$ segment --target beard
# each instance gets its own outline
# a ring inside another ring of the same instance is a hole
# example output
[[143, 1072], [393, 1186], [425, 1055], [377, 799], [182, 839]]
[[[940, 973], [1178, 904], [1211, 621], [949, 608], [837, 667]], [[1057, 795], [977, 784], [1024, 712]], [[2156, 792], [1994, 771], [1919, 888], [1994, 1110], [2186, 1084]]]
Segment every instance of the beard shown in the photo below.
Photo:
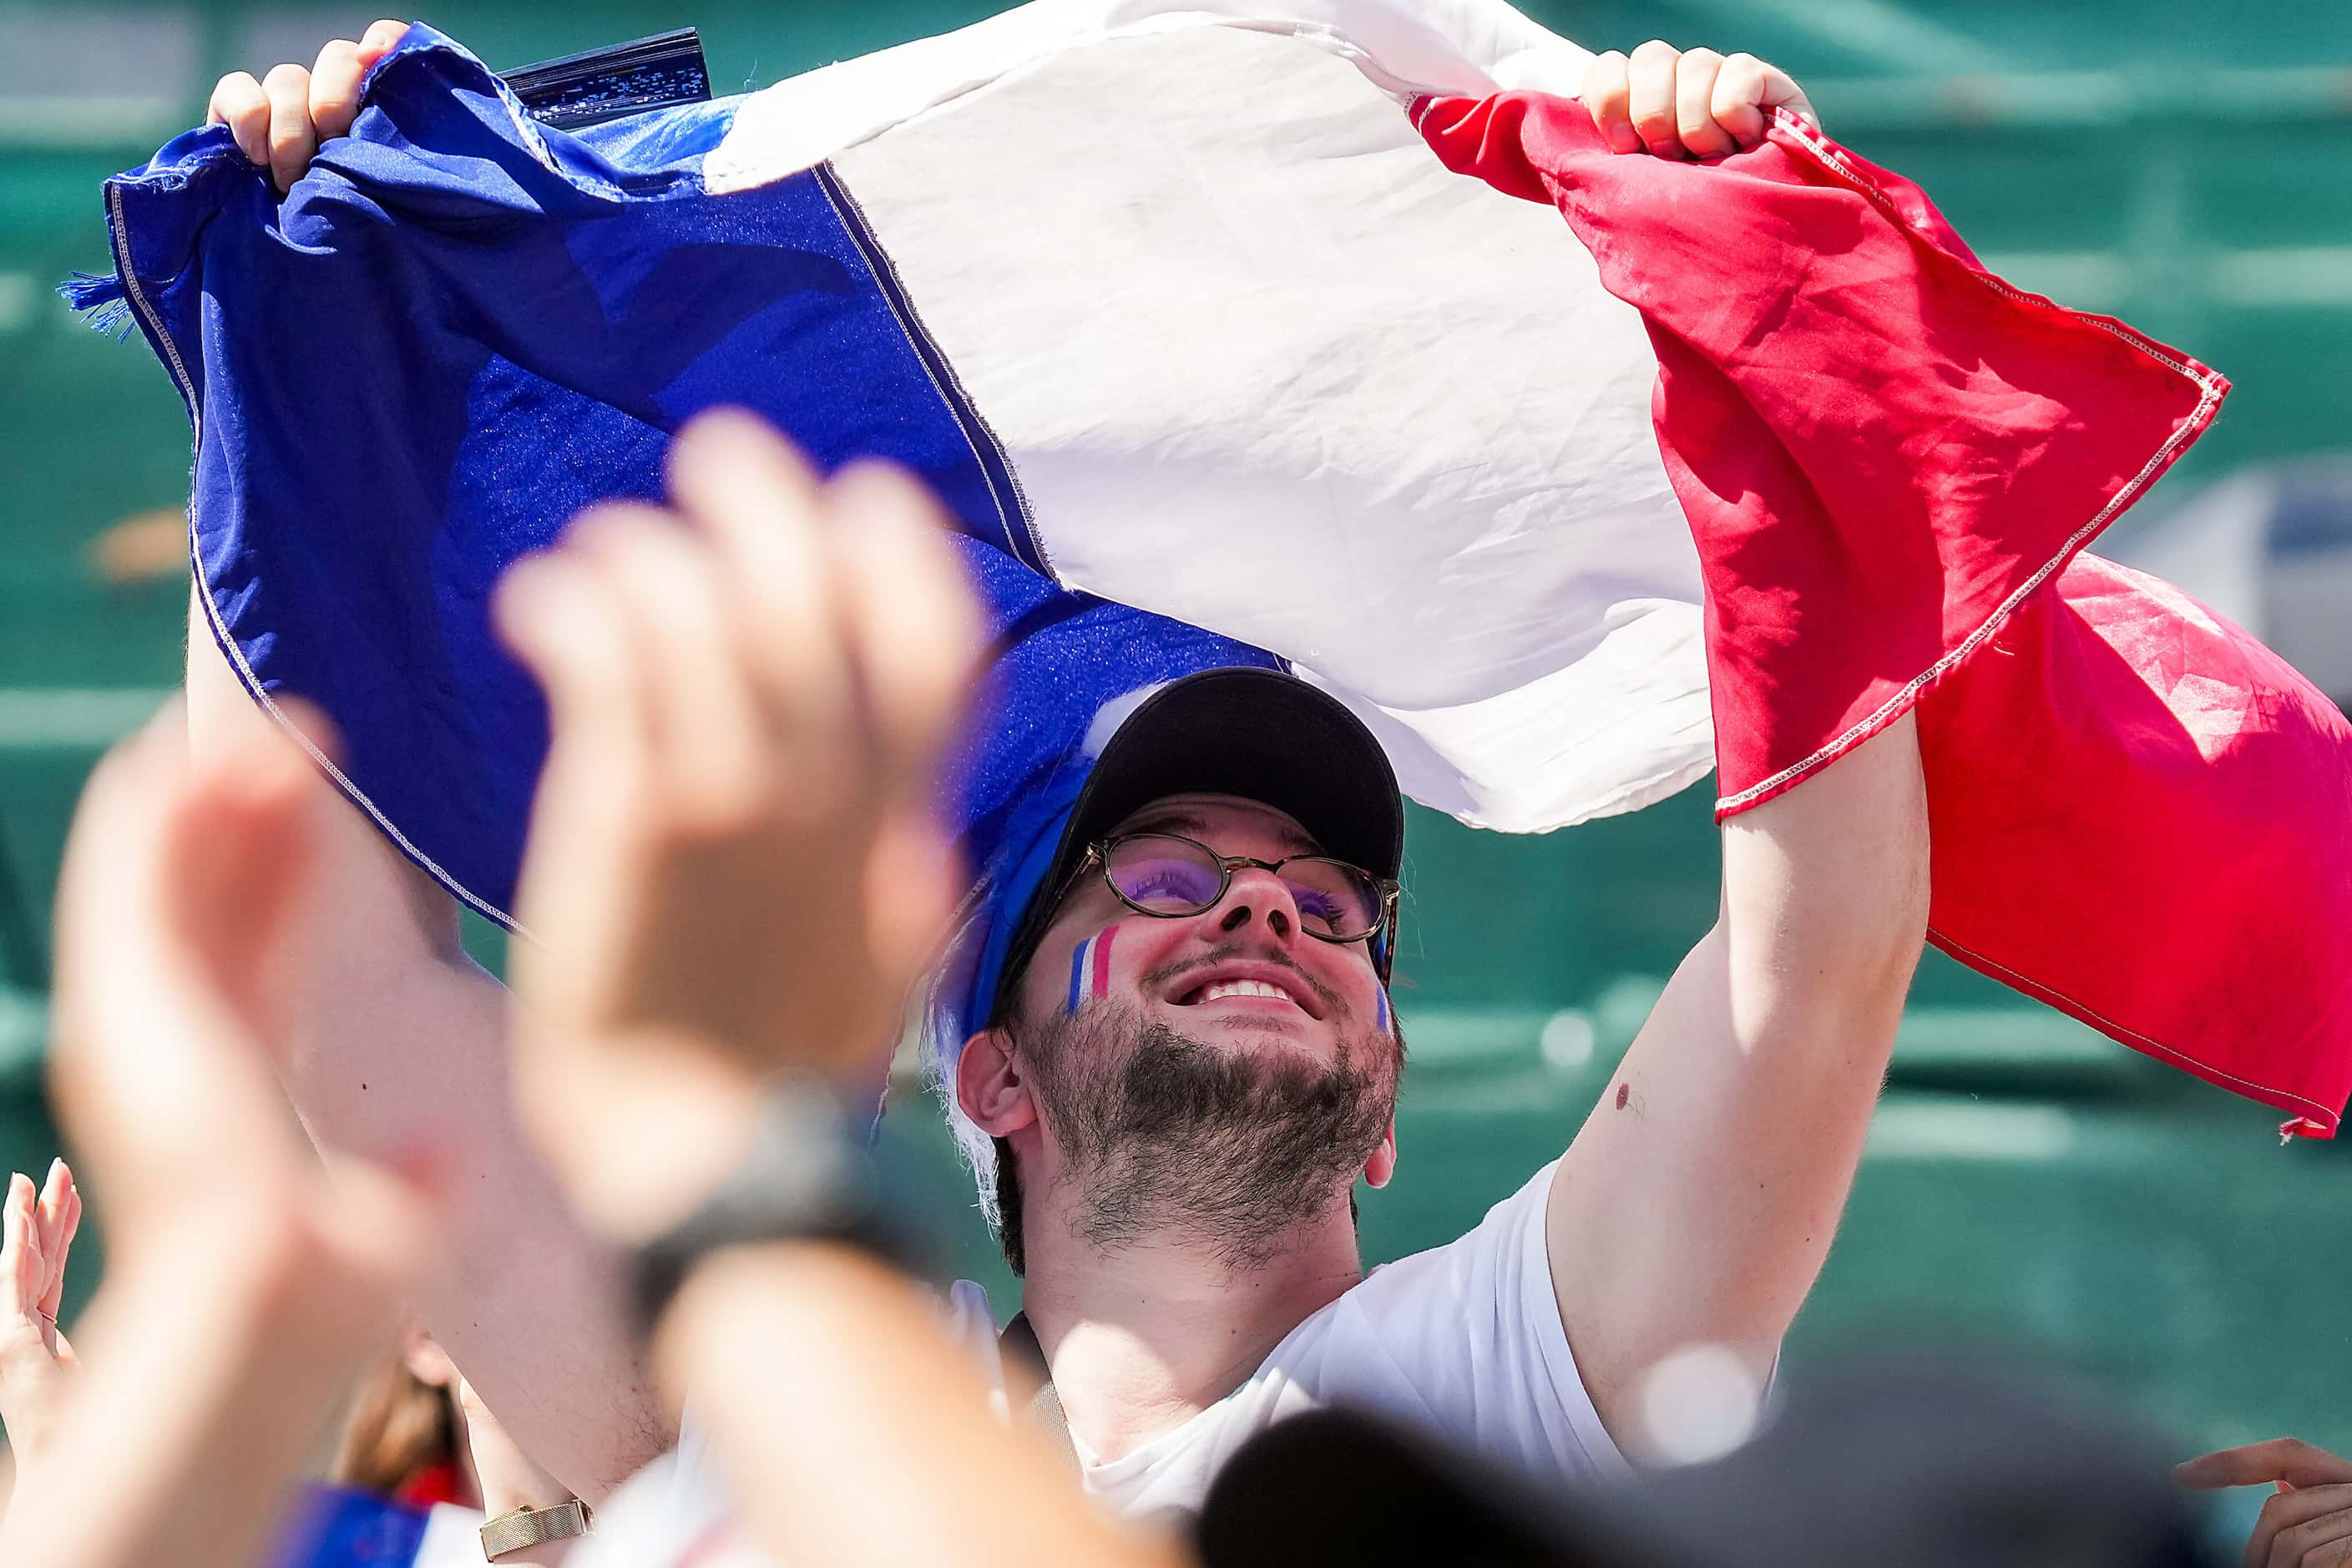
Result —
[[1078, 1194], [1072, 1226], [1082, 1239], [1107, 1250], [1173, 1231], [1206, 1245], [1225, 1266], [1238, 1272], [1261, 1266], [1281, 1252], [1286, 1234], [1349, 1201], [1354, 1178], [1385, 1135], [1394, 1111], [1402, 1059], [1402, 1039], [1381, 1030], [1342, 1039], [1331, 1061], [1317, 1062], [1297, 1051], [1219, 1048], [1123, 1004], [1102, 999], [1023, 1033], [1024, 1063], [1043, 1117], [1060, 1144], [1067, 1168], [1064, 1180]]

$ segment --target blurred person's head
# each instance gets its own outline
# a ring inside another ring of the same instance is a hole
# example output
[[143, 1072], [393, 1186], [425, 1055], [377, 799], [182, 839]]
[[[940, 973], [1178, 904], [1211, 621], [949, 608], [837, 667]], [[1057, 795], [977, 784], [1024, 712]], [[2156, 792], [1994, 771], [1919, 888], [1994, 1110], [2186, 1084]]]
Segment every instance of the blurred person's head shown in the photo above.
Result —
[[1326, 1408], [1277, 1423], [1254, 1436], [1219, 1471], [1196, 1523], [1194, 1539], [1203, 1568], [1421, 1565], [1434, 1561], [1503, 1568], [2215, 1568], [2188, 1496], [2171, 1482], [2167, 1447], [2126, 1403], [2063, 1372], [2005, 1354], [1958, 1354], [1947, 1344], [1932, 1353], [1819, 1367], [1787, 1395], [1751, 1442], [1712, 1462], [1648, 1468], [1616, 1488], [1540, 1487], [1470, 1452], [1368, 1413]]
[[1264, 1262], [1298, 1226], [1349, 1213], [1355, 1179], [1384, 1185], [1395, 1165], [1393, 1115], [1404, 1049], [1385, 991], [1402, 841], [1402, 801], [1385, 757], [1363, 726], [1330, 698], [1287, 677], [1247, 669], [1176, 682], [1137, 710], [1104, 749], [1013, 946], [986, 1030], [968, 1042], [957, 1067], [960, 1106], [994, 1141], [1001, 1240], [1016, 1272], [1025, 1270], [1029, 1248], [1023, 1205], [1050, 1185], [1078, 1238], [1101, 1249], [1177, 1233], [1240, 1268]]
[[357, 1388], [329, 1477], [335, 1483], [411, 1502], [476, 1502], [463, 1419], [456, 1398], [458, 1373], [446, 1352], [425, 1330], [411, 1323], [398, 1345], [373, 1366]]

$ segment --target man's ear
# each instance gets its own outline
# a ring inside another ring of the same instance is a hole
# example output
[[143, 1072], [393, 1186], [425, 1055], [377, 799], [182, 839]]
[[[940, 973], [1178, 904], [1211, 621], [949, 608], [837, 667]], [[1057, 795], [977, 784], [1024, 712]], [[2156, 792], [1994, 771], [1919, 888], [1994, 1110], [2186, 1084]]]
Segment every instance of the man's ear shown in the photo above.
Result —
[[1004, 1030], [992, 1028], [969, 1037], [958, 1058], [955, 1069], [957, 1101], [966, 1117], [991, 1136], [1007, 1137], [1036, 1121], [1036, 1111], [1033, 1098], [1012, 1054], [1013, 1037]]
[[1386, 1186], [1391, 1178], [1397, 1163], [1397, 1138], [1395, 1121], [1391, 1117], [1381, 1142], [1368, 1158], [1364, 1169], [1364, 1179], [1369, 1186], [1377, 1189]]

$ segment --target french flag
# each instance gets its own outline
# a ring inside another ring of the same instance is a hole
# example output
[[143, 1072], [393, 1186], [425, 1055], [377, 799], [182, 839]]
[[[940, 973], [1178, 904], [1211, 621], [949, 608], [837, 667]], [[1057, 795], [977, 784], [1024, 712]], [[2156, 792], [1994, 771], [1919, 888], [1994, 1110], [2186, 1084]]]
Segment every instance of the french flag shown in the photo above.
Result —
[[218, 128], [189, 133], [107, 186], [121, 295], [187, 398], [197, 433], [193, 548], [205, 612], [256, 699], [318, 701], [349, 739], [338, 780], [404, 850], [477, 909], [505, 920], [546, 727], [536, 689], [495, 645], [484, 606], [499, 571], [594, 499], [655, 495], [670, 432], [714, 403], [760, 410], [827, 465], [879, 455], [919, 472], [951, 508], [1004, 657], [958, 763], [954, 805], [977, 879], [964, 939], [982, 945], [1072, 780], [1071, 750], [1108, 703], [1193, 667], [1279, 664], [1336, 693], [1373, 727], [1413, 797], [1479, 826], [1537, 832], [1643, 806], [1716, 770], [1722, 815], [1765, 802], [1914, 709], [1929, 771], [1936, 942], [1959, 958], [2150, 1053], [2332, 1133], [2352, 1080], [2352, 737], [2342, 714], [2267, 649], [2167, 585], [2081, 552], [2211, 424], [2228, 388], [2217, 373], [2110, 320], [2072, 312], [1989, 275], [1920, 191], [1786, 118], [1759, 148], [1699, 165], [1610, 154], [1573, 101], [1587, 54], [1492, 0], [1290, 0], [1188, 6], [1043, 0], [962, 31], [826, 68], [743, 98], [645, 113], [572, 134], [542, 126], [480, 61], [422, 26], [372, 72], [359, 121], [281, 205]]

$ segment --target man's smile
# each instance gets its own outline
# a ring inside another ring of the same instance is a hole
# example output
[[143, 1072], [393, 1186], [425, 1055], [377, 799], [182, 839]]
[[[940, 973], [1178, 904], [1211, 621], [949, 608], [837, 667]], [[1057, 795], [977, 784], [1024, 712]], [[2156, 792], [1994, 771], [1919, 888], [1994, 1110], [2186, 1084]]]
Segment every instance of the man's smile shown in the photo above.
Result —
[[1162, 999], [1177, 1006], [1216, 1005], [1258, 1011], [1297, 1011], [1320, 1020], [1326, 1010], [1312, 983], [1297, 971], [1268, 962], [1234, 959], [1202, 965], [1181, 975]]

